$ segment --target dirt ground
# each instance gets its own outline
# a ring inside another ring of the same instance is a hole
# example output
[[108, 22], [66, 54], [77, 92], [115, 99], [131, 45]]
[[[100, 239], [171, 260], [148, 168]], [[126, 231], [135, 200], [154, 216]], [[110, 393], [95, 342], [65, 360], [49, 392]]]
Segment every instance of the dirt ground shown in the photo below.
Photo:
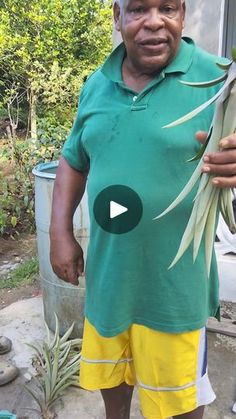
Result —
[[23, 234], [19, 239], [15, 239], [15, 240], [10, 238], [6, 239], [2, 237], [0, 237], [0, 265], [9, 259], [19, 257], [25, 260], [30, 257], [36, 254], [36, 239], [35, 235], [31, 234]]
[[[0, 281], [2, 280], [6, 273], [23, 262], [35, 255], [37, 251], [36, 248], [36, 240], [35, 235], [28, 234], [26, 235], [22, 235], [21, 238], [15, 240], [9, 239], [0, 238]], [[17, 301], [39, 295], [41, 293], [40, 288], [40, 283], [37, 277], [32, 285], [25, 285], [18, 288], [8, 289], [0, 289], [0, 309], [1, 309]]]

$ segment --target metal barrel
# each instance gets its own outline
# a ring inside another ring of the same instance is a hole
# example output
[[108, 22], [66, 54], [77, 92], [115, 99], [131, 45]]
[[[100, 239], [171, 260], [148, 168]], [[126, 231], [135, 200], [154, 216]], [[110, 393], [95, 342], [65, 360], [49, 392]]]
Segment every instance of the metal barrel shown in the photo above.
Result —
[[[51, 215], [52, 197], [54, 182], [58, 165], [57, 161], [38, 165], [32, 170], [35, 177], [35, 213], [40, 276], [43, 295], [44, 318], [50, 330], [55, 331], [55, 317], [54, 312], [57, 316], [59, 321], [61, 335], [67, 330], [74, 321], [75, 323], [71, 337], [82, 337], [84, 317], [83, 313], [85, 293], [85, 278], [80, 279], [79, 287], [65, 282], [56, 276], [51, 267], [49, 253], [50, 244], [49, 239], [49, 228]], [[89, 220], [87, 204], [87, 195], [85, 191], [84, 196], [75, 213], [73, 221], [74, 227], [74, 233], [76, 238], [84, 250], [84, 256], [86, 260], [86, 255], [89, 236]]]

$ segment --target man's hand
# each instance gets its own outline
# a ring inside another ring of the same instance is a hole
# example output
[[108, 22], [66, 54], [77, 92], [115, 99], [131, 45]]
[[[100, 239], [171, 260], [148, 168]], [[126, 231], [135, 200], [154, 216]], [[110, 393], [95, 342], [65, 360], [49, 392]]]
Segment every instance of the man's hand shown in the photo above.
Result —
[[78, 277], [80, 276], [84, 276], [84, 266], [83, 251], [81, 247], [73, 237], [69, 236], [58, 240], [51, 239], [50, 255], [50, 259], [52, 267], [57, 276], [63, 280], [72, 284], [77, 285], [79, 284]]
[[[236, 188], [236, 133], [231, 135], [220, 140], [220, 151], [213, 153], [207, 153], [204, 157], [204, 164], [202, 168], [202, 172], [216, 175], [212, 181], [215, 186], [222, 187], [231, 187]], [[206, 140], [207, 134], [203, 131], [197, 131], [196, 136], [197, 140], [202, 143]]]
[[73, 228], [73, 216], [78, 205], [83, 195], [85, 188], [87, 176], [87, 173], [78, 171], [69, 166], [66, 160], [62, 157], [60, 160], [53, 191], [52, 212], [49, 232], [50, 238], [50, 258], [53, 270], [60, 278], [75, 285], [78, 285], [78, 277], [84, 275], [84, 262], [82, 249], [74, 237]]

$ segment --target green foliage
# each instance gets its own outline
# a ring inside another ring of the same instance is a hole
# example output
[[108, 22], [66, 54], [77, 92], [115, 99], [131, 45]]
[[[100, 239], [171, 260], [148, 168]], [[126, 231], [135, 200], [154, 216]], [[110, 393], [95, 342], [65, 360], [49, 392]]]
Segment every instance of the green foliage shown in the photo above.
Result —
[[98, 0], [72, 0], [68, 1], [62, 0], [37, 0], [33, 2], [27, 2], [23, 0], [1, 0], [0, 5], [0, 91], [2, 95], [2, 100], [5, 105], [13, 98], [28, 102], [30, 108], [30, 96], [33, 91], [37, 98], [37, 106], [39, 113], [51, 110], [52, 105], [55, 109], [55, 114], [60, 109], [75, 107], [76, 99], [83, 75], [91, 71], [100, 64], [111, 49], [111, 27], [112, 23], [110, 2], [102, 2]]
[[19, 287], [23, 285], [30, 284], [34, 282], [35, 278], [39, 271], [39, 267], [38, 260], [34, 257], [29, 260], [25, 262], [20, 265], [15, 269], [9, 273], [5, 279], [1, 279], [0, 284], [0, 289], [10, 288], [14, 288]]
[[68, 134], [71, 127], [71, 123], [67, 120], [64, 124], [59, 125], [55, 119], [55, 115], [52, 114], [46, 118], [40, 118], [38, 126], [38, 141], [34, 144], [35, 150], [37, 154], [37, 162], [46, 162], [58, 159], [61, 151], [62, 146]]
[[28, 344], [34, 350], [33, 365], [36, 369], [37, 375], [35, 379], [37, 386], [37, 393], [27, 386], [23, 386], [34, 399], [38, 405], [43, 419], [52, 419], [56, 417], [54, 413], [51, 409], [53, 404], [65, 393], [66, 389], [72, 385], [78, 386], [78, 381], [81, 353], [80, 355], [82, 341], [79, 339], [68, 340], [71, 334], [74, 326], [74, 323], [62, 337], [60, 337], [59, 332], [59, 325], [57, 317], [55, 313], [56, 326], [55, 334], [53, 339], [50, 338], [50, 332], [45, 322], [47, 333], [47, 340], [41, 344]]
[[0, 118], [3, 118], [7, 116], [6, 109], [4, 109], [4, 108], [0, 103]]
[[[10, 132], [12, 136], [1, 154], [0, 159], [12, 168], [10, 175], [6, 177], [4, 171], [0, 172], [0, 234], [13, 235], [20, 231], [34, 229], [34, 180], [31, 174], [32, 168], [38, 163], [57, 159], [62, 145], [71, 126], [78, 100], [78, 93], [85, 77], [100, 65], [111, 49], [111, 36], [112, 30], [111, 1], [90, 0], [37, 0], [30, 2], [23, 0], [0, 0], [0, 117], [9, 117], [11, 124]], [[16, 139], [18, 121], [22, 120], [26, 128], [24, 132], [27, 142], [21, 142]]]
[[[1, 192], [0, 197], [0, 233], [13, 236], [23, 230], [26, 231], [34, 231], [34, 179], [32, 173], [32, 168], [38, 159], [39, 155], [37, 148], [34, 144], [28, 141], [19, 141], [15, 143], [14, 154], [15, 164], [12, 164], [10, 172], [7, 176], [1, 172], [0, 173], [1, 182], [0, 187]], [[2, 149], [2, 155], [8, 163], [6, 164], [10, 165], [11, 155], [11, 151], [8, 147]]]
[[2, 235], [6, 234], [12, 236], [22, 229], [26, 231], [32, 231], [34, 224], [34, 209], [33, 180], [29, 174], [18, 169], [6, 178], [1, 171], [0, 173], [1, 188], [0, 201], [0, 234]]
[[7, 146], [2, 149], [0, 157], [5, 162], [5, 166], [11, 167], [10, 173], [7, 175], [0, 171], [0, 235], [14, 236], [22, 231], [32, 232], [35, 228], [34, 203], [34, 177], [31, 170], [39, 163], [48, 162], [58, 159], [60, 150], [63, 142], [68, 132], [68, 128], [61, 126], [54, 126], [46, 119], [42, 121], [42, 128], [40, 132], [40, 139], [34, 143], [30, 140], [23, 141], [17, 140], [14, 146], [14, 163], [11, 163], [12, 151]]

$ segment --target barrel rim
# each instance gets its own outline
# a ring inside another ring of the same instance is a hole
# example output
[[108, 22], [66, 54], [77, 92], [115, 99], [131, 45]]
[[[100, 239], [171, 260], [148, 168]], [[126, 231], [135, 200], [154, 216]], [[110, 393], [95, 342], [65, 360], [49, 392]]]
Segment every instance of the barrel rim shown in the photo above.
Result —
[[47, 163], [41, 163], [35, 166], [32, 171], [33, 175], [36, 177], [51, 179], [55, 179], [56, 178], [56, 174], [50, 173], [47, 172], [47, 169], [51, 169], [56, 168], [58, 167], [59, 161], [57, 161], [59, 160]]

